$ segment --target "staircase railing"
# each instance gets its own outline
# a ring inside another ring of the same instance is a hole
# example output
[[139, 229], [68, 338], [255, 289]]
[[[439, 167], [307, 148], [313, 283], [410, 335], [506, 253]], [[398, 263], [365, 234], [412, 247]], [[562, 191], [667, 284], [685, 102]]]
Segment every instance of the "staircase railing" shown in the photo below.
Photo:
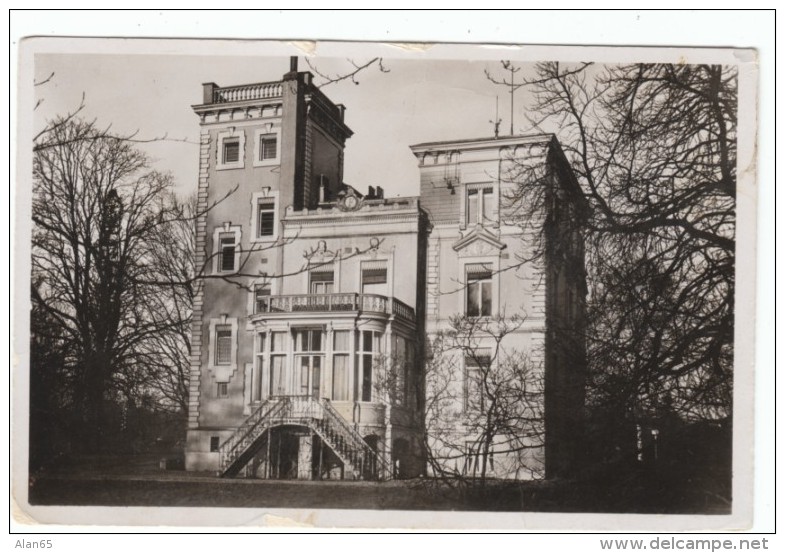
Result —
[[259, 438], [274, 425], [287, 424], [301, 424], [312, 428], [346, 465], [346, 469], [355, 470], [364, 477], [384, 479], [390, 475], [389, 466], [380, 452], [376, 452], [362, 437], [335, 409], [327, 398], [319, 400], [305, 396], [279, 396], [270, 398], [260, 405], [228, 439], [219, 448], [221, 474], [228, 475], [236, 473], [238, 468], [235, 463], [248, 456], [250, 448], [258, 444]]
[[382, 479], [390, 475], [389, 467], [380, 452], [376, 452], [371, 447], [354, 428], [351, 427], [332, 405], [329, 399], [323, 397], [320, 402], [325, 415], [324, 420], [329, 421], [329, 423], [336, 426], [340, 429], [344, 439], [348, 439], [351, 443], [349, 444], [353, 449], [361, 451], [365, 453], [365, 463], [371, 462], [375, 464], [375, 471], [373, 467], [371, 470], [377, 478]]
[[264, 423], [277, 415], [288, 404], [288, 400], [284, 399], [279, 399], [275, 401], [268, 400], [261, 404], [244, 422], [219, 448], [220, 465], [221, 471], [226, 471], [233, 462], [252, 444], [247, 441], [255, 441], [265, 428]]

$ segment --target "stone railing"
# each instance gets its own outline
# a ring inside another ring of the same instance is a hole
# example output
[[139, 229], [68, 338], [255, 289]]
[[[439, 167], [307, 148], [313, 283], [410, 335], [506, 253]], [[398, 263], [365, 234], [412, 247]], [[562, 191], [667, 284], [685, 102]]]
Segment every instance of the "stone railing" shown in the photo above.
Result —
[[266, 83], [258, 83], [218, 88], [213, 89], [213, 103], [224, 103], [282, 97], [282, 82], [268, 82]]
[[415, 312], [413, 308], [395, 298], [374, 294], [342, 293], [325, 294], [278, 295], [265, 297], [263, 301], [257, 302], [254, 315], [266, 313], [324, 312], [355, 312], [391, 314], [414, 323], [415, 319]]

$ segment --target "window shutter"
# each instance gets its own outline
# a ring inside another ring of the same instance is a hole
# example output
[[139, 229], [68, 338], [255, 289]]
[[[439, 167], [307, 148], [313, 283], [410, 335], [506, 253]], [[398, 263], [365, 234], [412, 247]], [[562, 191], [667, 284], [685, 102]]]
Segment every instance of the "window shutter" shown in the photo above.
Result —
[[334, 282], [334, 271], [332, 267], [327, 268], [325, 267], [318, 267], [320, 268], [310, 271], [310, 279], [311, 283], [316, 282]]
[[239, 139], [228, 139], [223, 142], [223, 163], [237, 163], [239, 160]]
[[385, 284], [387, 281], [387, 265], [386, 261], [372, 261], [362, 263], [362, 285], [377, 284]]
[[260, 147], [261, 149], [261, 160], [275, 159], [277, 155], [277, 140], [275, 136], [270, 137], [262, 138]]

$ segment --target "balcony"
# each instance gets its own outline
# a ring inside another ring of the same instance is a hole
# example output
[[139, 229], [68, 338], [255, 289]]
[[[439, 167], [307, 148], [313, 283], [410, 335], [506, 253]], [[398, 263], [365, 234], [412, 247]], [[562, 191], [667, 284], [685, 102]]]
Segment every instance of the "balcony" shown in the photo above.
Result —
[[308, 294], [267, 296], [257, 299], [254, 306], [254, 316], [266, 314], [342, 312], [353, 312], [369, 314], [381, 314], [389, 316], [395, 316], [413, 323], [415, 322], [415, 312], [413, 308], [395, 298], [374, 294], [342, 293], [331, 293], [329, 294]]
[[228, 103], [271, 98], [281, 97], [282, 93], [282, 82], [272, 82], [258, 83], [226, 87], [216, 87], [212, 88], [212, 103]]

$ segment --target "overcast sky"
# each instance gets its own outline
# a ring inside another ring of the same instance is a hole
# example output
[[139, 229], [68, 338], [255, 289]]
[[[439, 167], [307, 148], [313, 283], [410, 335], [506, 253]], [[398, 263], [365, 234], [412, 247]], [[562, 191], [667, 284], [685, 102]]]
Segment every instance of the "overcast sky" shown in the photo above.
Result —
[[[37, 99], [43, 100], [36, 112], [36, 128], [41, 128], [47, 118], [66, 113], [79, 105], [83, 92], [86, 106], [82, 115], [123, 134], [138, 131], [140, 139], [167, 135], [187, 142], [164, 141], [142, 146], [154, 160], [156, 168], [173, 173], [179, 192], [186, 193], [196, 189], [198, 162], [197, 142], [199, 130], [198, 119], [190, 106], [201, 102], [202, 82], [215, 82], [220, 86], [279, 80], [289, 67], [289, 58], [208, 56], [201, 55], [37, 54], [35, 58], [35, 79], [40, 82], [54, 72], [51, 81], [36, 88]], [[418, 168], [408, 146], [420, 142], [492, 136], [497, 95], [502, 134], [509, 134], [510, 96], [508, 90], [488, 82], [483, 71], [487, 68], [500, 77], [505, 75], [498, 61], [419, 61], [385, 58], [383, 62], [386, 73], [373, 66], [358, 75], [359, 85], [346, 80], [322, 88], [334, 102], [347, 105], [346, 121], [355, 134], [347, 143], [345, 162], [345, 181], [363, 191], [368, 185], [383, 186], [388, 196], [419, 194]], [[345, 72], [351, 67], [345, 59], [317, 58], [313, 63], [320, 71], [330, 73]], [[523, 116], [527, 92], [521, 88], [516, 94], [515, 132], [526, 131]], [[522, 69], [515, 77], [519, 80], [534, 69], [531, 64], [521, 63]], [[359, 49], [355, 61], [360, 63], [370, 59]], [[301, 56], [299, 70], [309, 69]]]

